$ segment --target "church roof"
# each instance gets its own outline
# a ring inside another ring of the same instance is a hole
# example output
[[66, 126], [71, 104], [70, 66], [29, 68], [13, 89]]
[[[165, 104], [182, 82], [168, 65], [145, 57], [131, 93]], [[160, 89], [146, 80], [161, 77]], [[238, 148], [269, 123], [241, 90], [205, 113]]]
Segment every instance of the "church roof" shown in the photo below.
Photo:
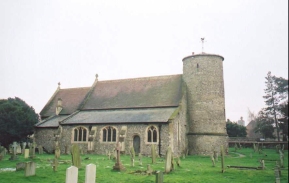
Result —
[[37, 127], [57, 127], [59, 126], [59, 122], [68, 117], [68, 115], [56, 115], [52, 116], [34, 125]]
[[47, 117], [55, 115], [57, 103], [59, 98], [63, 99], [62, 100], [62, 106], [63, 108], [60, 114], [70, 114], [76, 111], [81, 103], [84, 99], [88, 92], [90, 88], [91, 87], [84, 87], [80, 88], [74, 88], [64, 89], [60, 89], [54, 94], [50, 100], [42, 110], [39, 114], [43, 117]]
[[154, 108], [132, 109], [128, 109], [106, 110], [96, 110], [80, 111], [63, 120], [61, 123], [62, 125], [69, 124], [92, 124], [115, 123], [115, 124], [122, 123], [146, 123], [163, 122], [167, 122], [172, 114], [177, 108], [178, 107], [169, 107], [167, 108]]
[[181, 98], [182, 90], [182, 75], [170, 75], [166, 76], [146, 77], [141, 78], [125, 79], [118, 80], [98, 81], [91, 92], [91, 94], [86, 102], [81, 110], [102, 109], [111, 109], [138, 108], [157, 107], [161, 107], [178, 106]]

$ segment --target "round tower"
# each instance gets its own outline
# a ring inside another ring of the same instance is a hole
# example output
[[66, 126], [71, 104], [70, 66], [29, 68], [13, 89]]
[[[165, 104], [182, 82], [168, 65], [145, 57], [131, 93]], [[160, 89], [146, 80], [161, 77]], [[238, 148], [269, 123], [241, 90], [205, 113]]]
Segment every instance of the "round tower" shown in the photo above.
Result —
[[187, 92], [187, 102], [188, 124], [188, 132], [187, 136], [188, 140], [188, 146], [189, 154], [210, 154], [214, 151], [220, 152], [220, 146], [227, 147], [227, 137], [225, 115], [224, 81], [223, 76], [223, 57], [219, 55], [202, 53], [185, 57], [183, 60], [183, 80], [186, 86]]

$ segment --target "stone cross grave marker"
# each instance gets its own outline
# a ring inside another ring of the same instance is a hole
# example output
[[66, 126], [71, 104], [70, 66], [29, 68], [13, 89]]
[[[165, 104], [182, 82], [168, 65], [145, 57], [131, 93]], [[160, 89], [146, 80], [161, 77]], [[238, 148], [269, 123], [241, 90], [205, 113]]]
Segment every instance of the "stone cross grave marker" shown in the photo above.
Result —
[[85, 183], [95, 183], [96, 173], [96, 165], [92, 164], [88, 164], [87, 166], [86, 164], [85, 180]]
[[172, 164], [171, 159], [172, 161], [172, 156], [171, 147], [168, 147], [167, 151], [166, 152], [165, 167], [165, 173], [167, 173], [171, 171], [171, 166]]
[[156, 183], [163, 183], [163, 172], [159, 171], [157, 171], [156, 174]]
[[78, 168], [82, 167], [81, 166], [81, 162], [80, 153], [78, 145], [74, 144], [74, 146], [73, 144], [71, 149], [72, 161], [72, 165]]
[[35, 162], [26, 162], [25, 170], [25, 174], [26, 178], [27, 176], [31, 176], [35, 175], [36, 166]]
[[12, 147], [11, 145], [12, 149], [12, 153], [10, 158], [8, 159], [10, 160], [14, 160], [18, 159], [17, 154], [16, 156], [17, 152], [17, 148], [18, 146], [17, 142], [13, 142]]
[[115, 149], [117, 154], [116, 158], [116, 162], [114, 166], [113, 167], [114, 171], [115, 170], [121, 171], [126, 169], [125, 168], [122, 164], [120, 158], [120, 151], [121, 149], [120, 142], [117, 142], [116, 147]]
[[77, 183], [78, 181], [78, 168], [74, 166], [72, 166], [66, 169], [66, 179], [65, 183]]

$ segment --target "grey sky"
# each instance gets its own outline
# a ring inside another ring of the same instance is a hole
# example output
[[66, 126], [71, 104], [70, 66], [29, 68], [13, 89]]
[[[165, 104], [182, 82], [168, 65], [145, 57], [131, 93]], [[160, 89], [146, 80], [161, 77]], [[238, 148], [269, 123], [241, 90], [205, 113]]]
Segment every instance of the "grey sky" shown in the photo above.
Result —
[[32, 0], [0, 0], [0, 98], [18, 97], [24, 100], [39, 113], [57, 88], [57, 83], [61, 81], [61, 88], [91, 86], [97, 72], [100, 80], [104, 80], [165, 75], [182, 74], [182, 59], [193, 52], [198, 53], [202, 51], [201, 37], [205, 37], [204, 52], [224, 55], [224, 68], [226, 117], [236, 122], [242, 115], [246, 123], [248, 109], [256, 113], [265, 106], [263, 98], [265, 85], [265, 77], [268, 71], [279, 77], [288, 78], [288, 0], [220, 0], [216, 1], [202, 0], [175, 1], [163, 0], [148, 0], [144, 1], [128, 0], [59, 1], [53, 0], [46, 1]]

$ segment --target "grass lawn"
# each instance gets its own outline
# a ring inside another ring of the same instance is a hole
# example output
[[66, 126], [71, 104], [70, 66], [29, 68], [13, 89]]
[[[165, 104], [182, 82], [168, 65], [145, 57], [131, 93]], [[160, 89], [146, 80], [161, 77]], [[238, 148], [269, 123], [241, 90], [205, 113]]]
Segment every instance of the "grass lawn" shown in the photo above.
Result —
[[[225, 155], [225, 172], [221, 174], [221, 166], [220, 157], [214, 168], [209, 156], [189, 156], [184, 159], [181, 158], [181, 166], [179, 167], [175, 165], [175, 169], [172, 173], [164, 174], [164, 183], [170, 183], [230, 183], [234, 182], [241, 183], [275, 183], [275, 178], [274, 169], [276, 160], [279, 160], [279, 154], [273, 149], [264, 149], [262, 155], [257, 152], [253, 152], [252, 148], [244, 148], [235, 152], [234, 148], [229, 148], [229, 155]], [[66, 169], [71, 166], [71, 155], [60, 155], [58, 170], [54, 172], [51, 165], [54, 155], [50, 154], [43, 154], [41, 155], [36, 155], [36, 159], [24, 159], [23, 155], [19, 155], [19, 160], [9, 161], [9, 155], [6, 155], [2, 161], [0, 161], [0, 182], [6, 183], [64, 183], [65, 179]], [[111, 169], [115, 165], [115, 160], [108, 160], [106, 156], [102, 155], [81, 155], [82, 161], [82, 168], [79, 169], [78, 183], [84, 183], [85, 177], [85, 166], [91, 163], [96, 164], [96, 182], [105, 183], [155, 183], [155, 175], [151, 175], [135, 174], [134, 172], [138, 170], [145, 171], [149, 163], [153, 170], [164, 171], [164, 158], [158, 158], [156, 164], [151, 164], [151, 162], [151, 158], [147, 157], [143, 157], [142, 160], [143, 166], [140, 165], [136, 156], [135, 167], [130, 166], [130, 157], [127, 155], [122, 155], [121, 158], [122, 164], [126, 167], [126, 171], [118, 172]], [[25, 162], [28, 161], [35, 161], [37, 166], [35, 176], [27, 177], [24, 176], [24, 170], [15, 171], [16, 164], [20, 162]], [[256, 170], [248, 169], [244, 170], [233, 168], [227, 168], [228, 165], [256, 167], [260, 166], [259, 159], [265, 159], [266, 170]], [[288, 183], [288, 150], [286, 150], [284, 155], [285, 159], [285, 168], [281, 169], [281, 183]]]

